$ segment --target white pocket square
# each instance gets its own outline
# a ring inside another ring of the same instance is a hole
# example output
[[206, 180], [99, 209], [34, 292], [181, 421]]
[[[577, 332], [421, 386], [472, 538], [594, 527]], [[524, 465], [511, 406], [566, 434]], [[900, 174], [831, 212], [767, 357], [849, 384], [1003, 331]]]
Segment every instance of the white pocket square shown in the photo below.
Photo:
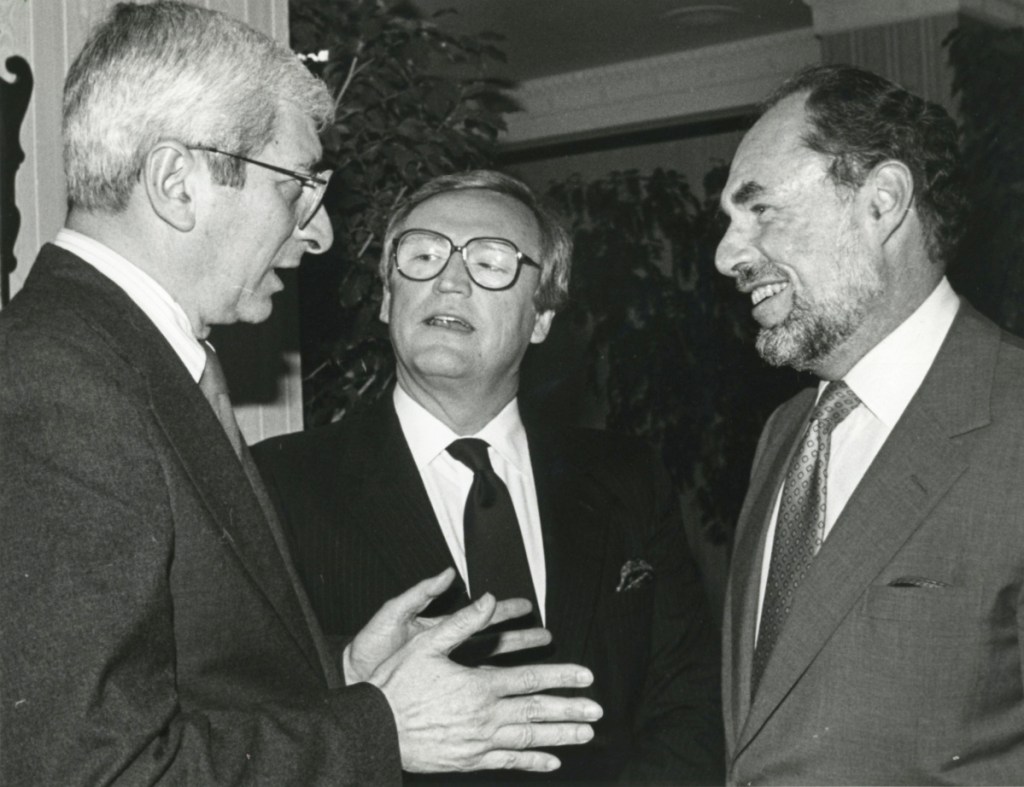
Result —
[[632, 559], [625, 562], [620, 570], [620, 577], [619, 582], [616, 588], [616, 592], [624, 592], [634, 590], [653, 578], [654, 574], [654, 570], [652, 566], [643, 559]]

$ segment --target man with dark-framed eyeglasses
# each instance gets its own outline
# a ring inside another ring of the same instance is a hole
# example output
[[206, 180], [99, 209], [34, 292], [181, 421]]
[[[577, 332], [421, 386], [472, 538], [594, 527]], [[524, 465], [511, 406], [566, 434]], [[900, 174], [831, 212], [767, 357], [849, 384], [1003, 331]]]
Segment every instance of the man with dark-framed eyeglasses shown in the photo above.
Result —
[[[330, 174], [321, 170], [318, 131], [333, 115], [334, 103], [326, 88], [288, 50], [225, 15], [176, 2], [117, 5], [92, 34], [67, 74], [63, 107], [64, 158], [70, 207], [65, 228], [42, 249], [23, 287], [0, 318], [0, 784], [398, 784], [404, 770], [555, 769], [559, 760], [543, 748], [587, 741], [601, 708], [589, 699], [540, 693], [588, 686], [590, 671], [572, 664], [480, 670], [450, 661], [447, 653], [487, 626], [530, 609], [526, 600], [484, 597], [444, 618], [425, 621], [418, 613], [451, 583], [453, 572], [438, 572], [389, 599], [363, 629], [344, 640], [325, 638], [297, 577], [282, 530], [234, 419], [219, 362], [206, 340], [212, 325], [265, 320], [281, 283], [275, 271], [330, 247], [333, 230], [319, 203]], [[536, 627], [483, 641], [500, 654], [547, 642], [550, 634]]]
[[[556, 311], [567, 301], [572, 242], [560, 223], [522, 182], [491, 170], [436, 177], [395, 208], [385, 231], [380, 269], [384, 290], [380, 319], [387, 323], [397, 362], [397, 383], [389, 397], [330, 426], [266, 441], [255, 448], [255, 456], [279, 509], [301, 577], [326, 632], [343, 637], [361, 629], [381, 601], [414, 580], [454, 568], [459, 578], [426, 612], [445, 615], [483, 592], [531, 599], [537, 616], [512, 625], [543, 624], [554, 636], [551, 646], [499, 658], [538, 663], [569, 660], [589, 667], [596, 679], [586, 693], [605, 708], [592, 743], [559, 751], [564, 766], [553, 777], [565, 781], [712, 784], [724, 779], [716, 633], [710, 621], [668, 481], [653, 453], [636, 439], [524, 418], [518, 404], [520, 365], [529, 346], [546, 339]], [[463, 650], [459, 657], [474, 664], [480, 655]]]

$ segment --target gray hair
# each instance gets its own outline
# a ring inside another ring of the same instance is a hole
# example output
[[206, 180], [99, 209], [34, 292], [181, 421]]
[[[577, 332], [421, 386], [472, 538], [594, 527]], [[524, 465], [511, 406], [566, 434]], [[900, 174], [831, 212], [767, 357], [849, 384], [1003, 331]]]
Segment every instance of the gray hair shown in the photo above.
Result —
[[[118, 3], [104, 22], [97, 26], [69, 70], [64, 87], [63, 116], [64, 160], [69, 205], [87, 210], [124, 211], [148, 152], [160, 140], [174, 139], [188, 146], [206, 146], [251, 157], [272, 141], [280, 111], [289, 104], [313, 120], [319, 131], [334, 118], [334, 103], [324, 83], [310, 73], [293, 52], [230, 16], [178, 2], [161, 2], [148, 4]], [[211, 155], [208, 160], [215, 183], [239, 188], [245, 184], [244, 163], [230, 157]]]
[[471, 189], [481, 189], [509, 196], [526, 206], [536, 219], [541, 234], [541, 278], [533, 300], [538, 311], [559, 310], [568, 301], [568, 291], [571, 272], [572, 240], [562, 221], [542, 203], [527, 185], [514, 177], [492, 170], [474, 170], [433, 178], [396, 206], [392, 212], [386, 228], [379, 267], [380, 278], [386, 284], [390, 273], [393, 242], [401, 225], [415, 208], [435, 196], [449, 192]]
[[963, 218], [966, 208], [963, 171], [956, 123], [941, 105], [930, 102], [877, 74], [849, 65], [832, 64], [806, 67], [780, 86], [764, 104], [763, 112], [789, 96], [807, 92], [805, 107], [810, 128], [803, 141], [808, 148], [832, 158], [829, 175], [836, 185], [859, 189], [874, 166], [885, 160], [901, 161], [912, 172], [914, 183], [914, 195], [927, 239], [928, 253], [933, 262], [946, 266], [954, 257], [963, 229]]

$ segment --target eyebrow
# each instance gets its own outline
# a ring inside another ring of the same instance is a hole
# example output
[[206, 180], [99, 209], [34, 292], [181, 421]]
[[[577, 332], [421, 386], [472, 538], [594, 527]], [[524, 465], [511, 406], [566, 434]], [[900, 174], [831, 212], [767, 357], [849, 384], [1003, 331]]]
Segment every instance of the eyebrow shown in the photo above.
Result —
[[766, 192], [766, 188], [762, 185], [754, 181], [746, 181], [738, 188], [733, 193], [731, 199], [733, 204], [742, 206], [761, 196]]

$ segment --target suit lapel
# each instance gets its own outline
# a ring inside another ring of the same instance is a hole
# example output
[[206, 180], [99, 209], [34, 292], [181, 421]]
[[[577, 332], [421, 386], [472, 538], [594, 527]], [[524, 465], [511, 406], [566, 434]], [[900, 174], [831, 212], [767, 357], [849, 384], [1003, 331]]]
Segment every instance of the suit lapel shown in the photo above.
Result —
[[547, 585], [546, 606], [546, 627], [552, 631], [558, 660], [580, 656], [583, 652], [593, 619], [593, 611], [600, 596], [599, 579], [608, 573], [602, 569], [608, 558], [608, 523], [617, 517], [621, 505], [595, 477], [555, 439], [545, 439], [545, 433], [528, 427], [527, 433], [543, 536]]
[[[455, 565], [404, 435], [390, 396], [386, 396], [371, 408], [350, 441], [351, 446], [376, 446], [372, 452], [361, 452], [358, 458], [350, 454], [338, 472], [358, 480], [355, 484], [346, 479], [341, 488], [357, 490], [351, 504], [355, 526], [359, 526], [381, 560], [386, 564], [402, 587], [408, 587]], [[451, 588], [427, 610], [429, 615], [454, 611], [469, 601], [463, 581], [458, 576]]]
[[790, 619], [800, 623], [784, 627], [763, 677], [737, 748], [737, 753], [751, 740], [807, 668], [871, 583], [924, 520], [933, 507], [968, 466], [968, 459], [951, 438], [988, 424], [991, 383], [998, 350], [998, 330], [964, 304], [932, 368], [846, 506], [794, 598]]
[[[340, 487], [358, 490], [350, 504], [354, 521], [403, 588], [455, 565], [400, 426], [391, 398], [387, 396], [369, 410], [347, 443], [354, 446], [376, 445], [374, 452], [347, 456], [339, 472], [347, 477]], [[588, 607], [581, 606], [580, 599], [598, 599], [597, 587], [606, 555], [607, 523], [617, 503], [602, 485], [559, 448], [557, 440], [544, 440], [541, 432], [526, 427], [541, 521], [547, 579], [546, 622], [560, 643], [572, 643], [573, 649], [581, 649], [592, 618]], [[463, 582], [458, 576], [451, 589], [428, 610], [428, 614], [449, 613], [470, 601]]]
[[755, 464], [750, 487], [759, 491], [748, 500], [739, 520], [746, 524], [738, 533], [733, 552], [732, 578], [725, 636], [725, 653], [732, 661], [727, 667], [734, 679], [725, 683], [731, 695], [725, 697], [728, 734], [734, 742], [750, 710], [752, 663], [755, 639], [761, 574], [767, 529], [784, 472], [796, 447], [798, 437], [805, 428], [814, 399], [813, 389], [804, 392], [785, 415], [780, 414], [781, 423], [769, 423], [766, 427], [767, 439], [763, 455]]
[[294, 586], [250, 483], [214, 412], [182, 363], [155, 326], [120, 288], [69, 253], [58, 251], [58, 275], [68, 276], [93, 294], [82, 298], [82, 308], [89, 311], [95, 323], [139, 374], [147, 387], [153, 414], [197, 492], [212, 515], [208, 523], [214, 529], [217, 541], [228, 545], [237, 556], [245, 574], [266, 597], [313, 667], [322, 670], [310, 630], [307, 626], [296, 594], [303, 591]]
[[[165, 375], [163, 380], [155, 379], [150, 389], [155, 415], [196, 489], [213, 516], [211, 523], [218, 531], [219, 539], [230, 545], [250, 579], [270, 601], [282, 623], [318, 671], [323, 668], [298, 597], [299, 590], [292, 582], [285, 560], [271, 531], [270, 526], [245, 473], [211, 408], [195, 385], [181, 386], [169, 384]], [[191, 394], [199, 395], [197, 402]]]

